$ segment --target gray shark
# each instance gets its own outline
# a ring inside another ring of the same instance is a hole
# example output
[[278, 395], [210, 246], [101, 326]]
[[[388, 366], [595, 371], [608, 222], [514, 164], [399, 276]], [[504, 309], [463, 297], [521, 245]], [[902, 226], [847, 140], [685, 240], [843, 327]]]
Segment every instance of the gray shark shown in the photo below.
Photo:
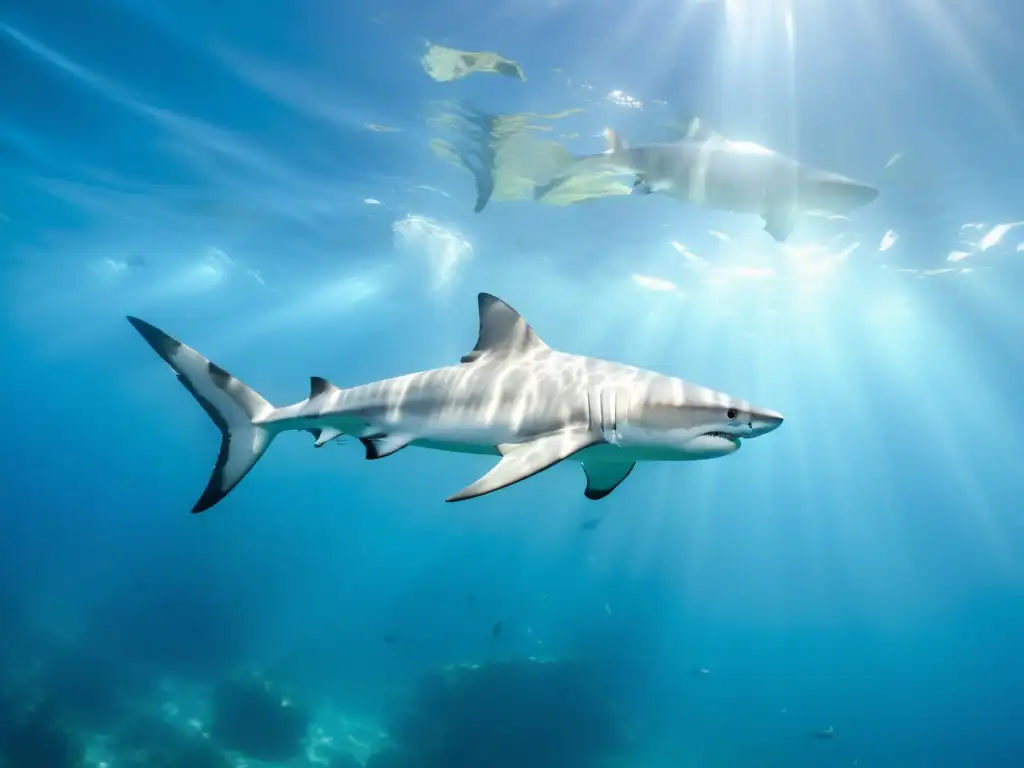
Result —
[[712, 132], [701, 132], [698, 120], [693, 120], [685, 138], [679, 141], [631, 147], [610, 129], [605, 134], [609, 147], [606, 153], [579, 159], [585, 164], [597, 164], [635, 174], [633, 194], [661, 193], [716, 209], [761, 215], [765, 221], [765, 230], [779, 243], [790, 237], [798, 214], [823, 216], [840, 215], [870, 203], [879, 195], [876, 188], [833, 172], [817, 169], [751, 142], [729, 140]]
[[631, 366], [561, 352], [547, 346], [517, 312], [500, 299], [482, 292], [479, 296], [479, 329], [477, 345], [458, 364], [342, 389], [319, 377], [312, 377], [309, 397], [290, 406], [276, 407], [232, 375], [181, 342], [140, 319], [128, 317], [133, 326], [171, 368], [223, 433], [220, 451], [210, 481], [192, 511], [197, 514], [217, 504], [246, 476], [278, 433], [297, 430], [313, 433], [317, 448], [342, 435], [353, 435], [364, 445], [366, 459], [382, 459], [408, 446], [500, 457], [490, 471], [446, 500], [452, 502], [477, 497], [512, 485], [569, 458], [581, 462], [586, 476], [586, 498], [603, 499], [628, 477], [637, 461], [684, 461], [722, 457], [738, 451], [742, 440], [771, 432], [784, 421], [781, 415], [695, 384]]

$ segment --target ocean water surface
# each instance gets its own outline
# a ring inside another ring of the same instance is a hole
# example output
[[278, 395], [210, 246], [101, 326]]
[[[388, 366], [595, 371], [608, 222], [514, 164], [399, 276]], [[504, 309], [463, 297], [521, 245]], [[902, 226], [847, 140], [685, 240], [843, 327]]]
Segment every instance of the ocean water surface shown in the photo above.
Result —
[[[792, 766], [1023, 766], [1024, 624], [1021, 379], [1024, 367], [1024, 105], [1018, 44], [1024, 9], [1010, 0], [438, 0], [308, 0], [201, 3], [190, 0], [3, 0], [0, 4], [0, 272], [5, 413], [0, 502], [0, 760], [1, 768], [522, 768]], [[345, 387], [454, 364], [477, 343], [479, 292], [507, 300], [552, 349], [644, 367], [734, 395], [785, 415], [781, 428], [711, 462], [642, 462], [607, 499], [587, 500], [579, 462], [570, 460], [495, 493], [453, 505], [444, 500], [486, 473], [498, 458], [412, 448], [370, 463], [356, 434], [314, 449], [306, 432], [284, 433], [227, 499], [200, 515], [189, 514], [218, 458], [218, 429], [124, 317], [137, 316], [183, 341], [280, 406], [306, 399], [311, 375]], [[677, 142], [698, 129], [710, 140], [767, 148], [877, 188], [877, 199], [839, 214], [799, 215], [788, 238], [769, 237], [761, 217], [634, 190], [644, 179], [603, 165], [611, 130], [631, 146]]]

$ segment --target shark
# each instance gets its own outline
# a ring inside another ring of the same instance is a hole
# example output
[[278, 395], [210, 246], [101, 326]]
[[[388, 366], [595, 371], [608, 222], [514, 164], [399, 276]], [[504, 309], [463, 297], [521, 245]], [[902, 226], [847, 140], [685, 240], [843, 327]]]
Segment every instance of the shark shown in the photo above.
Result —
[[131, 325], [176, 374], [221, 432], [220, 450], [208, 483], [191, 512], [200, 513], [222, 501], [252, 469], [276, 436], [291, 430], [311, 433], [318, 448], [346, 434], [360, 440], [368, 460], [381, 460], [411, 446], [460, 453], [496, 456], [498, 461], [481, 477], [445, 500], [455, 502], [483, 496], [524, 480], [565, 460], [580, 462], [586, 478], [585, 497], [594, 501], [609, 496], [641, 461], [688, 461], [723, 457], [737, 452], [743, 441], [772, 432], [784, 422], [781, 415], [705, 387], [637, 367], [558, 351], [546, 345], [517, 311], [495, 295], [479, 293], [477, 345], [456, 364], [341, 389], [322, 377], [311, 376], [308, 398], [278, 408], [234, 376], [182, 342], [139, 318], [128, 316]]
[[579, 158], [577, 162], [586, 167], [596, 165], [635, 175], [631, 194], [644, 195], [659, 193], [715, 209], [758, 215], [765, 220], [764, 230], [778, 242], [784, 242], [792, 234], [798, 215], [839, 216], [870, 203], [880, 195], [877, 188], [837, 173], [810, 166], [752, 142], [732, 140], [701, 126], [700, 119], [691, 120], [681, 141], [632, 146], [617, 133], [607, 128], [604, 132], [607, 147], [605, 153]]

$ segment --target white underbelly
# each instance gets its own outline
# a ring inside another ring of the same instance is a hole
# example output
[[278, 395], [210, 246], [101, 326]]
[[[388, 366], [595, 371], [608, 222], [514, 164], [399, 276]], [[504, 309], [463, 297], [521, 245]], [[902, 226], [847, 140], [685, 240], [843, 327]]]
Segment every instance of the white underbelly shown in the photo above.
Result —
[[425, 420], [416, 422], [407, 421], [400, 424], [379, 424], [380, 431], [386, 433], [399, 432], [415, 436], [414, 444], [440, 450], [470, 453], [496, 453], [496, 446], [500, 444], [521, 442], [524, 437], [507, 425], [499, 423], [461, 424], [448, 424]]

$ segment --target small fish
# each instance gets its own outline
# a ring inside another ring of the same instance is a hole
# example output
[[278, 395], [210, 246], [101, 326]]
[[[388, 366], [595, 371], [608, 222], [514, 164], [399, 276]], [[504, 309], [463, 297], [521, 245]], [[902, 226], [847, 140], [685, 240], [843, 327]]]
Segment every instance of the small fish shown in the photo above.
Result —
[[584, 531], [592, 531], [596, 529], [599, 525], [601, 521], [601, 518], [591, 518], [586, 520], [580, 524], [580, 529]]
[[703, 676], [707, 676], [711, 674], [711, 670], [707, 668], [695, 668], [691, 670], [691, 676], [698, 677]]
[[467, 593], [465, 596], [465, 602], [468, 607], [473, 607], [476, 602], [476, 596], [472, 593]]
[[830, 740], [834, 738], [835, 732], [833, 727], [829, 725], [826, 729], [811, 731], [810, 735], [814, 738], [821, 740]]
[[491, 633], [493, 637], [497, 637], [502, 634], [503, 628], [502, 621], [498, 620], [492, 627]]
[[385, 643], [389, 644], [393, 644], [397, 641], [397, 637], [393, 634], [389, 633], [384, 635], [382, 639], [383, 639]]

